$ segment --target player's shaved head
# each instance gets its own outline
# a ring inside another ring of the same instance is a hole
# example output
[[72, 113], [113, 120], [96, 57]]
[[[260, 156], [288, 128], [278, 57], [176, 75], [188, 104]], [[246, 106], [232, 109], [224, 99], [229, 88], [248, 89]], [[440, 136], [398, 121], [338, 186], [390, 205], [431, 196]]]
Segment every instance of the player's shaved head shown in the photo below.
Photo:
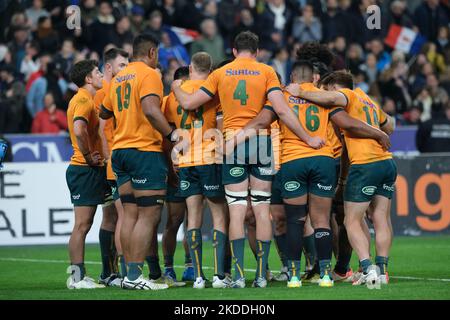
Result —
[[341, 71], [335, 71], [325, 78], [322, 84], [325, 86], [337, 86], [341, 88], [353, 89], [354, 87], [352, 74], [348, 71], [344, 70], [339, 70]]
[[118, 48], [112, 48], [104, 52], [103, 57], [103, 62], [105, 63], [109, 63], [115, 59], [119, 56], [121, 56], [127, 59], [129, 58], [129, 54], [125, 50]]
[[306, 60], [300, 60], [295, 62], [292, 68], [291, 79], [292, 82], [297, 83], [308, 82], [312, 82], [313, 80], [313, 76], [314, 68], [311, 62]]
[[134, 39], [133, 44], [133, 56], [135, 59], [138, 58], [146, 57], [149, 55], [149, 51], [153, 48], [155, 49], [159, 46], [159, 42], [157, 38], [154, 36], [150, 34], [140, 34]]
[[253, 54], [256, 54], [258, 49], [259, 44], [259, 40], [258, 36], [254, 33], [249, 31], [245, 31], [240, 33], [235, 37], [234, 42], [234, 47], [238, 53], [244, 51], [248, 51]]
[[211, 71], [212, 65], [212, 61], [211, 57], [208, 53], [204, 52], [198, 52], [193, 55], [191, 59], [191, 63], [196, 72], [203, 74], [207, 74]]

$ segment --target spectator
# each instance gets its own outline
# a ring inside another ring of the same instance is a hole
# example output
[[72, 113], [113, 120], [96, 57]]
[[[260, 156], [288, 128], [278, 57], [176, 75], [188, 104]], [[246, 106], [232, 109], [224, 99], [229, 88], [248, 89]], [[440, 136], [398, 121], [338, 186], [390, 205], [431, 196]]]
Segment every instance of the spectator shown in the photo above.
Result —
[[186, 1], [185, 4], [180, 11], [180, 15], [178, 17], [179, 22], [180, 26], [189, 29], [200, 30], [200, 23], [204, 17], [202, 12], [203, 6], [203, 0], [192, 0], [190, 1]]
[[368, 19], [367, 10], [368, 6], [372, 4], [370, 0], [359, 0], [355, 1], [352, 1], [352, 4], [348, 11], [349, 19], [346, 23], [350, 25], [352, 29], [350, 40], [351, 42], [355, 42], [363, 46], [375, 36], [377, 30], [369, 30], [367, 27], [367, 17]]
[[414, 26], [412, 18], [406, 8], [406, 0], [395, 0], [390, 4], [389, 13], [382, 15], [383, 19], [383, 31], [382, 33], [384, 38], [386, 36], [389, 30], [390, 24], [394, 24], [410, 28], [413, 28]]
[[123, 16], [117, 20], [113, 36], [112, 43], [116, 45], [118, 47], [122, 47], [124, 43], [128, 43], [133, 41], [133, 35], [131, 31], [131, 27], [130, 20], [128, 16]]
[[30, 27], [29, 25], [29, 21], [25, 13], [21, 11], [17, 12], [12, 15], [10, 24], [5, 27], [5, 36], [6, 42], [9, 42], [14, 39], [14, 32], [19, 28]]
[[144, 21], [145, 11], [142, 7], [138, 5], [134, 5], [131, 11], [131, 31], [135, 36], [141, 33], [144, 29]]
[[0, 128], [0, 132], [7, 133], [20, 133], [24, 112], [24, 108], [25, 88], [23, 84], [16, 76], [14, 68], [11, 66], [4, 66], [0, 71], [0, 113], [2, 117]]
[[29, 37], [29, 28], [26, 26], [19, 26], [14, 29], [13, 35], [13, 40], [8, 44], [8, 48], [12, 58], [12, 63], [16, 70], [20, 70], [22, 60], [23, 60], [26, 54], [26, 44]]
[[441, 26], [439, 29], [437, 40], [437, 51], [442, 54], [443, 54], [447, 63], [450, 62], [449, 55], [450, 48], [449, 43], [449, 28], [446, 26]]
[[34, 33], [34, 37], [39, 43], [41, 50], [52, 53], [56, 53], [59, 43], [58, 34], [53, 28], [51, 18], [47, 16], [43, 16], [38, 19], [38, 24], [37, 29]]
[[39, 52], [39, 44], [35, 41], [31, 41], [26, 44], [26, 54], [21, 64], [20, 71], [25, 76], [25, 80], [28, 80], [31, 74], [39, 70], [40, 66], [39, 65], [39, 61], [37, 60], [37, 56]]
[[445, 106], [449, 100], [448, 94], [445, 89], [440, 86], [437, 76], [434, 74], [429, 74], [426, 79], [426, 84], [427, 90], [428, 90], [433, 102], [431, 112], [434, 113], [441, 113], [443, 106]]
[[72, 67], [74, 63], [75, 55], [76, 50], [75, 49], [73, 40], [69, 38], [70, 39], [65, 39], [62, 45], [60, 52], [56, 55], [54, 59], [55, 63], [60, 64], [63, 72], [63, 74], [66, 79], [69, 79], [69, 74]]
[[169, 34], [167, 32], [163, 32], [161, 42], [158, 53], [159, 58], [159, 62], [165, 71], [168, 67], [169, 61], [171, 59], [176, 59], [181, 66], [187, 66], [190, 62], [189, 54], [183, 45], [179, 44], [180, 45], [173, 45], [170, 38]]
[[279, 74], [281, 78], [281, 82], [283, 85], [287, 85], [289, 81], [288, 65], [289, 61], [289, 54], [286, 48], [280, 48], [275, 51], [273, 61], [272, 59], [271, 64], [275, 70]]
[[414, 80], [412, 84], [411, 91], [413, 95], [418, 93], [426, 84], [426, 80], [428, 76], [429, 75], [434, 73], [434, 71], [433, 66], [429, 62], [425, 60], [425, 62], [421, 67], [420, 71], [417, 75], [416, 73]]
[[239, 24], [234, 28], [234, 32], [231, 40], [232, 40], [241, 32], [246, 31], [250, 31], [256, 33], [257, 33], [254, 16], [251, 10], [247, 8], [243, 8], [240, 10], [239, 17]]
[[425, 44], [422, 48], [422, 52], [426, 57], [429, 62], [433, 65], [434, 70], [436, 70], [438, 74], [441, 74], [445, 72], [447, 68], [446, 64], [444, 60], [444, 56], [436, 51], [436, 44], [430, 42]]
[[381, 39], [377, 38], [376, 38], [367, 43], [368, 50], [375, 55], [377, 59], [377, 68], [378, 72], [381, 72], [387, 68], [391, 62], [391, 57], [388, 52], [387, 53], [384, 49], [384, 45]]
[[423, 110], [423, 106], [422, 108], [421, 104], [416, 104], [411, 107], [404, 115], [404, 120], [402, 124], [405, 125], [420, 125], [421, 121], [421, 117]]
[[367, 76], [365, 72], [359, 69], [356, 69], [354, 73], [354, 83], [356, 88], [360, 88], [363, 92], [368, 93], [369, 91], [369, 85], [367, 82]]
[[307, 5], [303, 7], [301, 17], [295, 19], [293, 24], [292, 33], [293, 40], [303, 43], [309, 41], [321, 41], [322, 37], [322, 25], [320, 20], [314, 16], [313, 8], [312, 5]]
[[162, 15], [160, 11], [157, 10], [153, 10], [155, 11], [152, 11], [149, 17], [149, 21], [147, 26], [144, 31], [144, 32], [153, 34], [157, 39], [161, 40], [162, 30]]
[[345, 37], [341, 36], [338, 36], [330, 45], [331, 49], [333, 52], [335, 56], [334, 63], [333, 61], [333, 66], [335, 70], [340, 70], [345, 68], [346, 67], [345, 63], [346, 51], [345, 53], [346, 47], [346, 41]]
[[273, 52], [277, 48], [284, 47], [287, 43], [287, 32], [291, 30], [292, 21], [293, 15], [291, 10], [286, 5], [284, 0], [267, 0], [263, 13], [259, 16], [258, 21], [260, 40], [260, 45], [261, 47]]
[[218, 8], [217, 4], [215, 0], [206, 0], [203, 7], [203, 14], [205, 18], [211, 18], [217, 21], [218, 9]]
[[99, 12], [96, 18], [93, 23], [89, 27], [90, 38], [89, 45], [90, 49], [97, 52], [98, 54], [102, 54], [104, 47], [108, 44], [113, 42], [114, 34], [114, 27], [115, 19], [112, 13], [112, 8], [110, 3], [105, 0], [101, 0], [99, 7]]
[[339, 36], [351, 38], [351, 27], [349, 26], [347, 14], [338, 7], [338, 0], [327, 0], [326, 5], [326, 11], [321, 18], [323, 30], [323, 41], [329, 42]]
[[397, 113], [396, 109], [396, 105], [394, 100], [388, 97], [384, 99], [384, 102], [382, 106], [383, 111], [390, 116], [394, 118], [396, 123], [401, 123], [404, 121], [403, 120], [402, 116]]
[[424, 36], [430, 41], [434, 42], [437, 38], [439, 27], [448, 25], [449, 21], [449, 18], [444, 8], [439, 4], [439, 0], [424, 0], [422, 4], [415, 10], [414, 17], [414, 21], [420, 32]]
[[218, 34], [217, 26], [214, 20], [210, 18], [202, 20], [201, 27], [201, 38], [193, 42], [191, 48], [191, 56], [197, 52], [204, 51], [208, 53], [211, 57], [214, 65], [216, 65], [225, 59], [224, 48], [223, 40], [220, 34]]
[[346, 65], [349, 70], [354, 74], [355, 74], [360, 71], [361, 71], [359, 67], [360, 65], [363, 61], [363, 51], [360, 45], [356, 43], [352, 43], [349, 47], [346, 54]]
[[175, 0], [163, 0], [163, 4], [160, 8], [162, 15], [163, 24], [168, 25], [176, 25], [178, 22], [177, 16], [178, 14], [175, 2]]
[[428, 121], [431, 117], [432, 99], [430, 95], [428, 90], [424, 87], [419, 93], [415, 99], [413, 103], [413, 105], [420, 105], [422, 109], [421, 117], [420, 118], [421, 122]]
[[58, 110], [55, 104], [53, 96], [51, 93], [46, 93], [44, 100], [44, 107], [45, 107], [42, 111], [38, 112], [33, 120], [31, 132], [39, 134], [54, 134], [66, 131], [68, 126], [67, 122], [67, 118], [65, 112]]
[[83, 0], [80, 6], [81, 8], [81, 13], [83, 21], [84, 21], [88, 26], [94, 22], [97, 17], [98, 13], [98, 11], [95, 0]]
[[442, 116], [430, 119], [424, 122], [419, 125], [418, 130], [416, 134], [416, 142], [417, 148], [421, 153], [444, 152], [450, 152], [450, 104], [447, 103], [444, 109]]
[[366, 72], [368, 79], [368, 84], [371, 85], [377, 80], [378, 75], [377, 64], [377, 60], [376, 56], [372, 53], [370, 53], [366, 55], [366, 59], [365, 63], [360, 65], [359, 68], [364, 71]]
[[48, 11], [43, 8], [44, 6], [43, 0], [33, 0], [33, 5], [24, 12], [26, 13], [28, 20], [29, 18], [30, 25], [33, 31], [37, 29], [37, 26], [39, 18], [44, 17], [49, 17], [50, 15]]
[[26, 92], [28, 93], [30, 89], [30, 88], [34, 81], [44, 75], [46, 69], [48, 64], [51, 60], [51, 55], [47, 53], [43, 52], [45, 53], [41, 53], [38, 57], [38, 61], [39, 69], [31, 74], [30, 75], [26, 84]]

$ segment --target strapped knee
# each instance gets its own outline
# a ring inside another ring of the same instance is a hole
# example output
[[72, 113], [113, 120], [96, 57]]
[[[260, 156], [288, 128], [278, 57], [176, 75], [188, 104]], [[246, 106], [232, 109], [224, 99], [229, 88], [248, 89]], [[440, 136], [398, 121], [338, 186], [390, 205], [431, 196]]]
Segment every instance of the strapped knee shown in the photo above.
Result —
[[127, 203], [136, 204], [136, 199], [133, 194], [123, 194], [125, 195], [120, 195], [120, 199], [122, 203], [123, 204]]
[[248, 191], [242, 191], [240, 192], [225, 190], [225, 193], [228, 205], [245, 205], [246, 207], [247, 203]]
[[304, 223], [307, 215], [306, 205], [295, 205], [285, 204], [284, 207], [285, 205], [286, 220], [288, 224], [297, 224]]
[[152, 196], [145, 196], [137, 197], [136, 199], [136, 203], [138, 207], [148, 207], [160, 205], [162, 206], [164, 203], [165, 195], [154, 195]]
[[254, 207], [260, 204], [270, 204], [271, 196], [271, 192], [262, 191], [258, 190], [252, 190], [250, 191], [251, 199], [251, 203], [252, 207]]

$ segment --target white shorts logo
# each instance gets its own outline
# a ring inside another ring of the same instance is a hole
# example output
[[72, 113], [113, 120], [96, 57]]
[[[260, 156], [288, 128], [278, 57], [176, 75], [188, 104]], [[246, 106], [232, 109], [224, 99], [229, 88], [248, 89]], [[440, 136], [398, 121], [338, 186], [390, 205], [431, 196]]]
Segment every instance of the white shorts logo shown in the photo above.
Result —
[[208, 191], [220, 190], [219, 189], [220, 186], [218, 185], [203, 185], [203, 188]]
[[315, 238], [319, 239], [325, 236], [329, 236], [331, 234], [328, 232], [319, 232], [315, 233]]
[[332, 189], [332, 185], [321, 185], [319, 182], [317, 185], [318, 188], [326, 191], [330, 191]]
[[235, 177], [239, 177], [243, 175], [244, 173], [244, 169], [240, 167], [233, 167], [229, 172], [231, 176]]
[[81, 196], [82, 195], [78, 194], [76, 195], [72, 195], [73, 200], [79, 200]]
[[187, 190], [190, 186], [190, 182], [188, 181], [182, 180], [180, 183], [180, 189], [184, 191], [185, 190]]
[[394, 186], [392, 185], [393, 186], [389, 186], [385, 184], [383, 184], [383, 189], [387, 190], [388, 191], [393, 192], [394, 190]]
[[284, 186], [285, 190], [290, 191], [294, 191], [300, 188], [300, 183], [296, 181], [289, 181], [284, 184]]
[[138, 184], [145, 184], [147, 182], [147, 178], [139, 179], [132, 178], [132, 182]]
[[273, 170], [270, 168], [260, 168], [262, 167], [258, 168], [259, 170], [260, 175], [273, 175]]
[[376, 186], [367, 186], [361, 189], [362, 193], [363, 193], [370, 196], [374, 194], [377, 188]]

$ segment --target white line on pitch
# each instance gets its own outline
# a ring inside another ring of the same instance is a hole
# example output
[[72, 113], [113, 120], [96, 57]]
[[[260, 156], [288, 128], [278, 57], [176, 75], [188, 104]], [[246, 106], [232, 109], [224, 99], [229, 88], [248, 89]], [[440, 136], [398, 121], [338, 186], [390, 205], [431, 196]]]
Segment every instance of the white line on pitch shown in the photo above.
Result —
[[[38, 259], [20, 258], [1, 258], [0, 256], [0, 261], [24, 262], [39, 263], [56, 263], [67, 264], [70, 262], [63, 260]], [[450, 282], [450, 279], [428, 278], [415, 277], [403, 276], [390, 276], [390, 278], [406, 280], [418, 280], [433, 281]], [[90, 264], [99, 265], [102, 263], [97, 261], [85, 261], [85, 264]], [[251, 272], [256, 272], [256, 269], [244, 269], [244, 271]], [[184, 268], [184, 266], [176, 265], [175, 264], [174, 268]], [[213, 269], [212, 267], [206, 266], [201, 266], [205, 269]]]

